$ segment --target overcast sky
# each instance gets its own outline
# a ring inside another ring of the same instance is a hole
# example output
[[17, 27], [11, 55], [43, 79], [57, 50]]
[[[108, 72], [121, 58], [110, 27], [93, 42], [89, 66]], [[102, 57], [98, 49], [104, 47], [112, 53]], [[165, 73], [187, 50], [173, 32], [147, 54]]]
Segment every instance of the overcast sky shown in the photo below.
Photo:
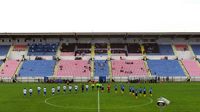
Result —
[[0, 0], [0, 32], [200, 32], [200, 0]]

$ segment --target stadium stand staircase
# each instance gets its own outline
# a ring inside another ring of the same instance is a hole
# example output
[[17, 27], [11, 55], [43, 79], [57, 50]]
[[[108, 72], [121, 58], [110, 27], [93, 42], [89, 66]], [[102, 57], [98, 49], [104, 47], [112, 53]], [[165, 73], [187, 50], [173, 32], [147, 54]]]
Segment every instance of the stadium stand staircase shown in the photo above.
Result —
[[[58, 69], [58, 65], [59, 61], [56, 61], [56, 63], [54, 69], [53, 76], [57, 76]], [[61, 53], [60, 49], [62, 44], [60, 43], [58, 46], [56, 54], [56, 57], [60, 57]]]
[[146, 55], [144, 46], [142, 44], [140, 45], [141, 49], [142, 55], [144, 59], [145, 61], [147, 57]]
[[194, 58], [195, 56], [195, 55], [191, 46], [191, 45], [188, 44], [188, 48], [191, 53]]
[[146, 55], [145, 50], [143, 45], [141, 43], [140, 48], [141, 46], [142, 55], [145, 56]]
[[3, 68], [5, 63], [3, 61], [0, 67], [0, 72]]
[[19, 72], [23, 64], [23, 61], [21, 61], [17, 68], [15, 72], [16, 75], [19, 75]]
[[175, 53], [179, 60], [186, 59], [193, 59], [194, 55], [193, 56], [192, 50], [190, 50], [187, 44], [176, 44], [178, 45], [173, 45], [173, 50], [174, 48]]
[[149, 76], [152, 76], [148, 66], [147, 61], [144, 61], [144, 64], [146, 69]]
[[94, 64], [95, 50], [95, 44], [92, 44], [91, 49], [91, 56], [92, 60], [91, 61], [91, 79], [95, 78], [94, 77]]
[[111, 47], [109, 43], [107, 47], [108, 49], [108, 63], [109, 71], [110, 81], [112, 81], [112, 70], [111, 57]]
[[54, 69], [53, 76], [57, 76], [58, 68], [59, 61], [56, 61], [56, 63]]
[[177, 54], [176, 49], [174, 44], [172, 44], [172, 48], [175, 56], [177, 56]]
[[13, 49], [15, 49], [15, 46], [11, 46], [10, 52], [8, 56], [8, 60], [9, 59], [19, 60], [17, 59], [21, 60], [23, 55], [26, 56], [27, 56], [28, 50], [28, 46], [25, 47], [24, 50], [18, 51]]
[[56, 54], [57, 57], [60, 57], [61, 53], [60, 49], [62, 44], [60, 43], [58, 46]]
[[7, 60], [14, 48], [14, 47], [15, 46], [11, 45], [9, 50], [6, 56], [6, 60]]
[[182, 61], [179, 60], [179, 63], [187, 78], [190, 79], [190, 76], [188, 72], [182, 62]]

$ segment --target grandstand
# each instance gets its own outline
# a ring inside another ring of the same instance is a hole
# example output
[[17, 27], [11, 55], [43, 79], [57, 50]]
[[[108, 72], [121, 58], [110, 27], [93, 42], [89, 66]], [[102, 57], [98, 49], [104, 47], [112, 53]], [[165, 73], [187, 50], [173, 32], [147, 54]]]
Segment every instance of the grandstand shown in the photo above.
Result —
[[20, 68], [19, 75], [21, 77], [41, 77], [52, 76], [54, 72], [55, 63], [57, 63], [53, 60], [26, 60], [28, 61], [24, 61], [22, 67]]
[[199, 34], [189, 33], [115, 33], [75, 33], [77, 34], [69, 33], [28, 33], [19, 33], [3, 34], [0, 34], [0, 57], [1, 61], [0, 74], [1, 80], [6, 81], [12, 81], [12, 79], [23, 81], [28, 81], [31, 79], [45, 79], [45, 77], [49, 79], [68, 79], [76, 81], [82, 81], [95, 80], [97, 81], [103, 78], [104, 80], [109, 81], [113, 80], [115, 81], [126, 82], [130, 80], [141, 79], [153, 79], [158, 77], [166, 78], [170, 78], [176, 81], [184, 81], [188, 80], [195, 81], [200, 81], [200, 68], [199, 64], [200, 46]]
[[181, 67], [178, 61], [179, 60], [147, 60], [148, 65], [150, 69], [152, 75], [159, 76], [166, 76], [164, 77], [175, 76], [173, 77], [178, 76], [185, 76], [184, 72]]
[[90, 73], [91, 69], [90, 66], [90, 62], [89, 62], [85, 60], [60, 60], [58, 64], [58, 67], [57, 76], [66, 77], [64, 76], [75, 77], [90, 77]]
[[95, 68], [94, 67], [95, 75], [96, 76], [108, 76], [109, 73], [108, 70], [109, 72], [108, 67], [108, 61], [106, 60], [95, 60], [94, 62]]

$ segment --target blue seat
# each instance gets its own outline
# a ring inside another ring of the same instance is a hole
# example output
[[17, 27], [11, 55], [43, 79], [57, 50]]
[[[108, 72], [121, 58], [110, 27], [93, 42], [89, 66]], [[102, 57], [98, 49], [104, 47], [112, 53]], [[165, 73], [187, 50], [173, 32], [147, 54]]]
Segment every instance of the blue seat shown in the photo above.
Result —
[[158, 45], [159, 49], [159, 53], [146, 53], [149, 55], [174, 55], [174, 53], [171, 45]]
[[96, 60], [94, 61], [95, 67], [95, 76], [108, 76], [109, 72], [108, 66], [108, 62], [105, 60]]
[[200, 55], [200, 45], [191, 45], [192, 48], [195, 55]]
[[56, 62], [55, 60], [27, 60], [29, 61], [24, 61], [24, 62], [20, 70], [19, 75], [19, 76], [24, 77], [34, 77], [38, 76], [41, 77], [48, 76], [52, 76], [54, 72], [54, 69]]
[[171, 45], [159, 45], [160, 53], [160, 55], [174, 55], [174, 53]]
[[10, 45], [0, 45], [0, 56], [6, 56], [7, 55], [10, 48]]
[[56, 55], [57, 47], [58, 49], [58, 44], [43, 44], [45, 45], [41, 44], [32, 44], [29, 48], [29, 50], [28, 55], [39, 56], [43, 55], [47, 56], [51, 55], [50, 56]]
[[147, 62], [152, 75], [161, 76], [185, 76], [184, 72], [181, 67], [178, 61], [179, 60], [148, 60]]

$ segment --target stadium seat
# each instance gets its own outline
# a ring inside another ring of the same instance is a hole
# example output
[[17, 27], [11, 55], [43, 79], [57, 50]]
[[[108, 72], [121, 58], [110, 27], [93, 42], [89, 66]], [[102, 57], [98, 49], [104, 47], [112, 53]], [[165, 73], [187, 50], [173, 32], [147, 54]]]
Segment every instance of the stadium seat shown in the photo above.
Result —
[[181, 67], [178, 61], [179, 60], [147, 60], [148, 66], [150, 70], [152, 75], [161, 76], [166, 76], [164, 77], [171, 76], [185, 76], [184, 72]]
[[20, 61], [18, 60], [7, 60], [3, 66], [0, 73], [0, 77], [12, 77], [15, 73], [20, 63]]
[[74, 56], [76, 54], [73, 52], [61, 52], [60, 55], [63, 56]]
[[140, 44], [139, 44], [133, 43], [135, 44], [128, 44], [127, 47], [128, 53], [140, 53], [138, 54], [142, 53], [141, 49]]
[[13, 51], [25, 51], [25, 50], [27, 46], [25, 45], [14, 45]]
[[143, 60], [112, 60], [112, 75], [115, 76], [135, 76], [139, 77], [141, 76], [145, 76], [147, 75], [147, 71], [145, 67], [144, 62]]
[[89, 62], [85, 60], [60, 60], [58, 64], [58, 67], [57, 76], [65, 76], [80, 77], [90, 77], [90, 62]]
[[160, 53], [158, 54], [163, 55], [174, 55], [174, 53], [171, 45], [159, 45], [159, 49]]
[[47, 76], [51, 76], [53, 75], [54, 69], [56, 62], [55, 60], [27, 60], [29, 61], [24, 61], [24, 62], [20, 70], [19, 75], [19, 76], [24, 77], [38, 77], [36, 76], [42, 77]]
[[46, 56], [51, 56], [55, 55], [58, 47], [58, 44], [32, 44], [29, 48], [28, 56], [29, 54], [29, 56], [34, 55], [32, 56], [37, 56], [46, 55], [44, 56], [48, 55]]
[[60, 47], [61, 52], [74, 52], [75, 48], [75, 44], [67, 44], [63, 43], [61, 46], [61, 49]]
[[105, 60], [96, 60], [94, 61], [95, 67], [94, 69], [95, 73], [94, 71], [95, 75], [96, 76], [108, 76], [109, 72], [108, 66], [108, 62]]
[[193, 51], [195, 55], [200, 55], [200, 45], [191, 45]]
[[184, 44], [176, 44], [175, 47], [177, 51], [184, 51], [188, 50], [188, 46]]
[[143, 44], [145, 53], [148, 53], [146, 54], [151, 53], [159, 53], [159, 47], [157, 43], [145, 43]]
[[182, 62], [190, 76], [200, 76], [200, 66], [198, 62], [194, 60], [183, 60]]
[[10, 46], [11, 45], [0, 45], [0, 56], [6, 56], [9, 50]]
[[[146, 50], [148, 48], [149, 49], [151, 50], [146, 53], [149, 55], [174, 55], [174, 53], [171, 45], [152, 45], [155, 47], [151, 47], [149, 48], [149, 46], [146, 46]], [[150, 46], [152, 46], [151, 44]]]

